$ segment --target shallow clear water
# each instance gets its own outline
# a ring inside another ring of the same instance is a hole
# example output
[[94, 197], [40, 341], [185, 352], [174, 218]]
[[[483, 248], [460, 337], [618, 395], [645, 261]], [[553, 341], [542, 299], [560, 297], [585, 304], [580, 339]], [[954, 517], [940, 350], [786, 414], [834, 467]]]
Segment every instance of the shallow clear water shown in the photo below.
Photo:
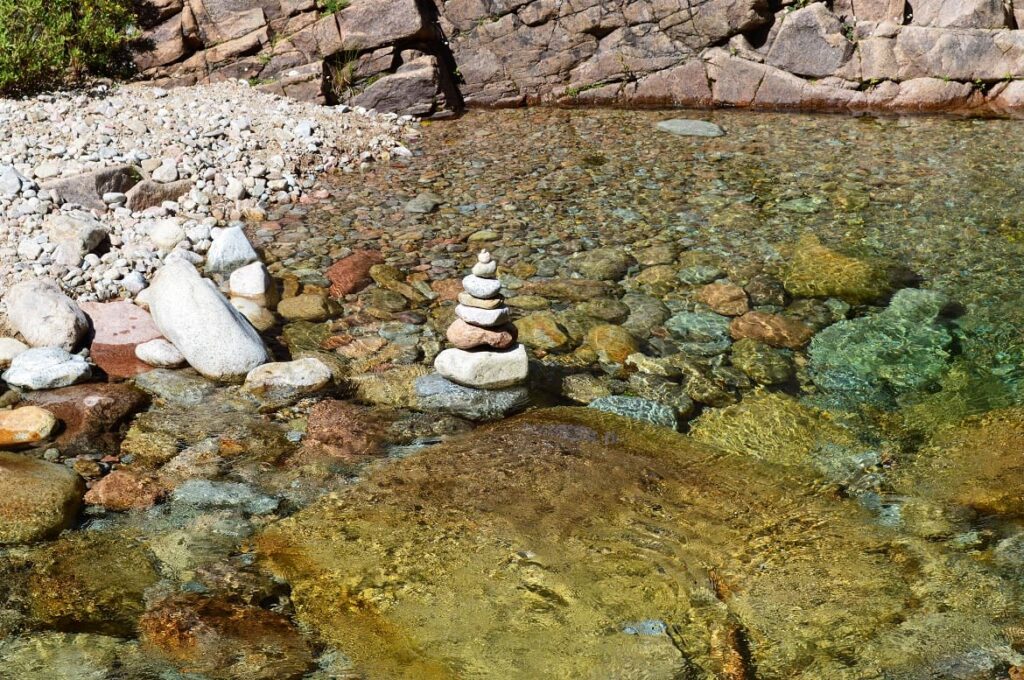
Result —
[[[261, 415], [230, 390], [209, 388], [201, 404], [158, 405], [139, 421], [126, 447], [135, 464], [178, 483], [199, 478], [240, 485], [218, 502], [193, 485], [150, 510], [115, 513], [92, 509], [74, 532], [48, 544], [8, 549], [2, 554], [0, 678], [72, 677], [845, 678], [1019, 678], [1024, 671], [1024, 232], [1024, 141], [1019, 122], [928, 118], [890, 119], [700, 112], [728, 131], [717, 139], [675, 137], [653, 129], [667, 114], [656, 112], [533, 110], [480, 113], [423, 127], [422, 156], [357, 177], [336, 177], [336, 197], [327, 205], [297, 208], [252, 229], [276, 276], [291, 275], [315, 289], [324, 268], [351, 249], [378, 248], [413, 280], [437, 281], [461, 276], [469, 253], [484, 244], [501, 260], [509, 296], [533, 294], [535, 282], [570, 276], [576, 253], [612, 246], [636, 257], [617, 294], [656, 298], [672, 315], [707, 311], [678, 273], [708, 267], [739, 286], [766, 276], [791, 288], [787, 302], [761, 307], [805, 321], [816, 331], [809, 346], [779, 351], [793, 375], [762, 388], [739, 373], [736, 345], [716, 351], [653, 323], [640, 347], [652, 360], [705, 352], [693, 362], [726, 396], [701, 402], [684, 416], [681, 436], [587, 410], [547, 411], [475, 431], [462, 421], [376, 405], [363, 414], [376, 425], [358, 434], [390, 456], [324, 459], [302, 448], [308, 404]], [[399, 305], [430, 319], [407, 343], [421, 350], [367, 358], [367, 373], [422, 363], [447, 319], [440, 304]], [[872, 283], [894, 272], [891, 289], [871, 300], [792, 294], [805, 278], [863, 275]], [[594, 362], [581, 372], [630, 396], [642, 385]], [[338, 313], [349, 320], [393, 302], [370, 290]], [[537, 370], [551, 378], [572, 362], [559, 350], [538, 353]], [[443, 200], [436, 213], [409, 214], [404, 202], [428, 190]], [[579, 303], [551, 299], [546, 304], [568, 326]], [[168, 634], [180, 620], [203, 633], [197, 643]], [[549, 401], [571, 403], [571, 395], [541, 380]], [[338, 331], [295, 326], [292, 334], [322, 338]], [[657, 386], [679, 397], [679, 376]], [[101, 603], [114, 623], [84, 610]], [[224, 620], [258, 621], [239, 632]], [[108, 568], [94, 555], [119, 554]]]

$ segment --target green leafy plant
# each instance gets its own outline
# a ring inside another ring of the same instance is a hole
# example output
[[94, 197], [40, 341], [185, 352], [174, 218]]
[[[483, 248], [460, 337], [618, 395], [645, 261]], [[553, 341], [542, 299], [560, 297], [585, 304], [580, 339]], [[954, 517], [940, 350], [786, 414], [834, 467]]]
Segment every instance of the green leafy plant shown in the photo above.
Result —
[[349, 6], [351, 0], [320, 0], [321, 12], [324, 14], [333, 14]]
[[0, 94], [19, 94], [76, 83], [90, 75], [122, 75], [131, 65], [127, 49], [134, 30], [134, 15], [131, 8], [131, 0], [0, 0]]

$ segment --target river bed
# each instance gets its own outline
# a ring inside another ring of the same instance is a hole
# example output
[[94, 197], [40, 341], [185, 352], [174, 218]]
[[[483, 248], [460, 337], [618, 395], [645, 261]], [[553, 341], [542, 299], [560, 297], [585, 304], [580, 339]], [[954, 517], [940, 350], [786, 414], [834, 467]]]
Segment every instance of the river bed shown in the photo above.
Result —
[[[133, 381], [152, 405], [109, 424], [116, 437], [84, 429], [28, 454], [65, 463], [94, 484], [115, 469], [132, 474], [129, 510], [92, 503], [59, 538], [0, 549], [0, 678], [679, 678], [1020, 679], [1024, 674], [1024, 228], [1024, 142], [1017, 121], [699, 112], [727, 133], [715, 138], [673, 136], [654, 125], [683, 112], [537, 109], [471, 113], [457, 120], [426, 124], [414, 157], [331, 180], [332, 200], [280, 210], [249, 233], [286, 295], [327, 298], [326, 268], [357, 250], [379, 251], [393, 269], [375, 271], [373, 285], [329, 304], [329, 320], [288, 320], [271, 331], [279, 356], [318, 356], [350, 377], [327, 397], [267, 404], [186, 371], [154, 371]], [[530, 348], [533, 402], [527, 413], [489, 424], [417, 407], [414, 385], [444, 344], [454, 287], [481, 247], [494, 253], [521, 341]]]

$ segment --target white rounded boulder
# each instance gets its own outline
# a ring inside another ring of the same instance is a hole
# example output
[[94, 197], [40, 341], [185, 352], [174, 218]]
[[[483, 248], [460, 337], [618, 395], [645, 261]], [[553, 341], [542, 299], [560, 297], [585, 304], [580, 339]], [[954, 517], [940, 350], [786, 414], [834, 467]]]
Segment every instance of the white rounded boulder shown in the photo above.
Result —
[[178, 260], [166, 264], [155, 277], [147, 295], [151, 315], [159, 330], [182, 354], [191, 366], [206, 377], [221, 380], [241, 380], [254, 368], [269, 361], [267, 351], [258, 333], [240, 312], [235, 309], [211, 281], [203, 278], [190, 263]]

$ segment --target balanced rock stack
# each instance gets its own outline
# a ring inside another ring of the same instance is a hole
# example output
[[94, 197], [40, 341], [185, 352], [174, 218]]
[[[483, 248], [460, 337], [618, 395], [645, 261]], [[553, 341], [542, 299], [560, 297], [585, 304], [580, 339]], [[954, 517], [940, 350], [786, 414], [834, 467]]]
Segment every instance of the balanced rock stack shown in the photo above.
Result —
[[463, 279], [464, 292], [459, 295], [456, 311], [457, 318], [448, 329], [447, 338], [455, 347], [441, 352], [435, 360], [435, 368], [442, 377], [465, 387], [488, 390], [507, 388], [525, 383], [528, 375], [528, 357], [524, 346], [517, 343], [515, 327], [509, 323], [509, 312], [500, 293], [501, 285], [496, 276], [497, 265], [487, 251], [481, 251], [470, 275]]
[[441, 411], [472, 420], [483, 421], [498, 419], [528, 406], [530, 402], [529, 388], [525, 384], [528, 374], [528, 357], [524, 346], [517, 343], [516, 329], [509, 321], [509, 312], [500, 293], [500, 284], [496, 278], [497, 265], [485, 250], [480, 253], [471, 275], [463, 280], [464, 292], [459, 295], [456, 311], [457, 318], [448, 329], [447, 338], [454, 347], [442, 351], [435, 360], [436, 372], [418, 378], [415, 387], [420, 409]]

